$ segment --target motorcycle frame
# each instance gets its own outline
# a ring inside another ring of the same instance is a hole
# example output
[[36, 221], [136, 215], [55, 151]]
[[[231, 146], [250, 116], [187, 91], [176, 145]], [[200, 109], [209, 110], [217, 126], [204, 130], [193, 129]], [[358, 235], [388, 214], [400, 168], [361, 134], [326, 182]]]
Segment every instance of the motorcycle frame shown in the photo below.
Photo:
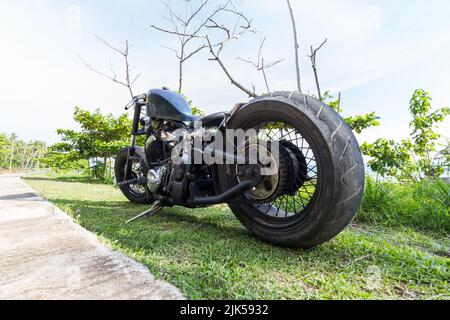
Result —
[[[145, 97], [134, 97], [132, 106], [134, 107], [134, 112], [132, 125], [131, 136], [130, 147], [133, 148], [136, 146], [136, 137], [142, 135], [146, 135], [149, 133], [144, 130], [141, 130], [139, 127], [141, 117], [142, 107], [145, 107], [147, 103], [146, 104], [146, 95], [144, 95]], [[126, 109], [127, 110], [130, 108]]]
[[[249, 166], [246, 170], [246, 174], [240, 183], [228, 190], [223, 191], [219, 194], [217, 194], [218, 189], [217, 182], [218, 177], [216, 171], [212, 170], [213, 181], [216, 189], [216, 196], [202, 197], [193, 194], [182, 203], [166, 203], [170, 205], [183, 205], [189, 207], [201, 207], [218, 204], [225, 203], [231, 200], [240, 194], [245, 192], [258, 184], [261, 178], [260, 172], [260, 168], [255, 168], [255, 166]], [[130, 150], [132, 153], [136, 145], [136, 136], [146, 135], [147, 139], [151, 134], [151, 128], [152, 118], [149, 118], [149, 122], [147, 125], [147, 129], [140, 129], [140, 122], [143, 107], [147, 107], [147, 95], [141, 95], [133, 99], [125, 109], [128, 110], [132, 107], [134, 107], [133, 121], [132, 125], [130, 146], [126, 166], [127, 169], [128, 165], [128, 161], [131, 155]], [[219, 129], [226, 127], [226, 120], [221, 125]]]

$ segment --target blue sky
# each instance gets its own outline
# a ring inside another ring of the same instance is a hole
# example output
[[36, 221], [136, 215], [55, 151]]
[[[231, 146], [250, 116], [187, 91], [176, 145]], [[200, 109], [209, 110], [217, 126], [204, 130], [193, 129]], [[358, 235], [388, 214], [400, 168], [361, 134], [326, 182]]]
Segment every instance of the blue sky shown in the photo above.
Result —
[[[24, 139], [41, 139], [51, 143], [57, 141], [56, 128], [76, 128], [71, 118], [75, 106], [119, 114], [129, 99], [127, 91], [87, 70], [78, 59], [77, 53], [101, 70], [108, 71], [111, 63], [119, 75], [122, 60], [92, 37], [94, 33], [117, 45], [127, 38], [134, 46], [131, 56], [132, 64], [142, 75], [136, 84], [135, 91], [139, 93], [154, 87], [168, 86], [175, 89], [177, 85], [177, 65], [173, 53], [161, 47], [175, 45], [174, 39], [151, 29], [150, 24], [165, 25], [163, 7], [159, 1], [100, 1], [0, 0], [0, 39], [2, 46], [0, 53], [0, 132], [14, 132]], [[292, 0], [301, 38], [303, 84], [305, 91], [315, 92], [310, 63], [307, 56], [309, 45], [319, 45], [325, 37], [329, 41], [319, 54], [319, 69], [322, 87], [336, 93], [342, 90], [345, 115], [375, 111], [381, 116], [382, 126], [365, 132], [359, 139], [372, 141], [380, 137], [399, 139], [408, 136], [408, 102], [414, 89], [423, 88], [431, 92], [436, 106], [450, 106], [450, 62], [450, 5], [447, 0], [414, 1], [386, 0], [382, 1], [350, 0]], [[263, 87], [262, 79], [247, 65], [235, 59], [256, 57], [260, 38], [267, 37], [264, 53], [267, 61], [285, 58], [284, 62], [269, 70], [269, 79], [273, 90], [293, 90], [295, 86], [295, 71], [293, 67], [292, 33], [285, 0], [235, 0], [239, 7], [253, 19], [253, 25], [260, 32], [245, 37], [227, 47], [224, 57], [232, 73], [242, 82], [249, 86], [253, 83], [262, 91]], [[207, 51], [189, 62], [185, 72], [185, 93], [200, 107], [208, 112], [231, 109], [236, 102], [246, 101], [248, 97], [232, 86], [214, 62], [208, 61]], [[450, 124], [448, 120], [442, 127], [442, 133], [450, 137]], [[182, 0], [170, 0], [175, 6]]]

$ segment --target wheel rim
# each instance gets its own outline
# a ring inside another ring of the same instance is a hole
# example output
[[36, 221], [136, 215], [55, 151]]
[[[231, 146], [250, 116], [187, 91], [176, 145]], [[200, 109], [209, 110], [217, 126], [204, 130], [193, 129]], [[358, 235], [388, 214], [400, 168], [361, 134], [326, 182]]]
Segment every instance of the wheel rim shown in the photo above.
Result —
[[[125, 180], [137, 179], [138, 178], [142, 175], [140, 168], [140, 162], [134, 159], [130, 159], [131, 164], [130, 162], [128, 165], [127, 176]], [[146, 195], [146, 190], [145, 186], [137, 184], [130, 184], [125, 186], [131, 194], [132, 193], [134, 196], [141, 197]], [[123, 168], [121, 176], [125, 176], [125, 172]]]
[[[257, 131], [259, 140], [272, 141], [285, 141], [294, 145], [299, 149], [305, 160], [306, 168], [307, 180], [297, 189], [293, 195], [287, 194], [280, 196], [276, 200], [265, 203], [253, 203], [254, 206], [262, 217], [284, 221], [292, 219], [307, 218], [306, 212], [318, 196], [321, 176], [320, 177], [319, 162], [316, 151], [315, 153], [313, 146], [299, 130], [285, 121], [263, 121], [252, 128]], [[245, 195], [251, 202], [249, 195]]]
[[[272, 175], [263, 176], [261, 182], [253, 188], [246, 193], [246, 195], [253, 199], [260, 201], [269, 197], [275, 192], [279, 182], [279, 176], [277, 172], [276, 174]], [[257, 145], [247, 145], [243, 147], [248, 153], [248, 149], [253, 147], [258, 149], [258, 154], [264, 152], [271, 163], [275, 163], [277, 170], [279, 165], [271, 152], [266, 148], [256, 144]], [[240, 165], [236, 165], [236, 175], [238, 175]], [[241, 182], [238, 176], [238, 181]]]

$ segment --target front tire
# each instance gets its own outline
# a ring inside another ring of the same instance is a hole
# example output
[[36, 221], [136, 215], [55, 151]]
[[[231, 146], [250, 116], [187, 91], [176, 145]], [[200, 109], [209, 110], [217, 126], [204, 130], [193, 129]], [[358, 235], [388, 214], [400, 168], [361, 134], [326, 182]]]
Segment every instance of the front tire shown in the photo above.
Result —
[[[314, 193], [300, 211], [289, 214], [285, 212], [285, 217], [279, 217], [279, 207], [275, 214], [265, 214], [264, 211], [271, 212], [269, 206], [274, 206], [273, 202], [263, 205], [252, 202], [247, 195], [229, 203], [230, 208], [243, 225], [260, 238], [272, 243], [283, 246], [309, 248], [314, 247], [330, 240], [342, 231], [354, 218], [361, 201], [364, 182], [364, 163], [358, 143], [352, 131], [340, 116], [328, 106], [314, 98], [299, 93], [279, 92], [268, 96], [255, 99], [232, 115], [227, 125], [227, 129], [250, 129], [265, 121], [283, 122], [294, 128], [302, 135], [312, 151], [314, 160], [317, 165]], [[226, 189], [236, 184], [236, 177], [232, 174], [233, 170], [226, 166], [219, 166], [219, 177], [221, 185]], [[285, 211], [295, 210], [287, 205]]]
[[[115, 164], [115, 174], [116, 182], [119, 183], [137, 178], [141, 174], [146, 175], [149, 169], [147, 163], [144, 151], [141, 147], [135, 147], [133, 148], [126, 148], [121, 150], [116, 157]], [[146, 185], [128, 184], [124, 185], [120, 185], [119, 187], [123, 194], [130, 202], [138, 204], [150, 204], [154, 202], [153, 196]], [[136, 165], [140, 166], [140, 170], [135, 169]], [[127, 175], [125, 177], [125, 170]], [[127, 170], [124, 169], [127, 167]]]

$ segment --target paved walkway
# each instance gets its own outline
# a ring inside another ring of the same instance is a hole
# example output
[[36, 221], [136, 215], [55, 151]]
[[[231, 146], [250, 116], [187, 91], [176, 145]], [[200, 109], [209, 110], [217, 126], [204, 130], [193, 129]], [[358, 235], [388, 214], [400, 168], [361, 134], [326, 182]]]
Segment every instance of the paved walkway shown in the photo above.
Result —
[[40, 197], [17, 176], [11, 175], [0, 175], [0, 299], [183, 299], [181, 293], [173, 286], [165, 282], [155, 279], [146, 267], [100, 243], [96, 236], [76, 224], [64, 213]]

